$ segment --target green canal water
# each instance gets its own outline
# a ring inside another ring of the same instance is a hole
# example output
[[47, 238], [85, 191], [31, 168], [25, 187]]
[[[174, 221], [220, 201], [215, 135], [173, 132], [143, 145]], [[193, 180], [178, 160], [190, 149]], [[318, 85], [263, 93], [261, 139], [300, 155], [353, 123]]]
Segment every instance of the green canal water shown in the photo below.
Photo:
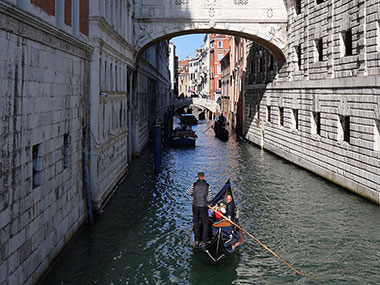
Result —
[[152, 148], [148, 147], [141, 156], [133, 161], [129, 174], [108, 204], [103, 213], [92, 227], [84, 226], [76, 238], [64, 252], [42, 283], [47, 284], [320, 284], [316, 280], [298, 275], [254, 241], [246, 236], [244, 245], [225, 263], [218, 266], [204, 265], [194, 254], [189, 244], [189, 238], [192, 218], [191, 198], [185, 194], [186, 189], [194, 182], [199, 171], [204, 171], [214, 194], [221, 188], [226, 180], [230, 179], [240, 211], [240, 225], [298, 270], [325, 280], [325, 284], [380, 284], [380, 207], [373, 204], [329, 182], [247, 142], [238, 141], [232, 136], [226, 144], [215, 138], [212, 129], [202, 133], [208, 127], [204, 121], [194, 128], [199, 136], [195, 149], [168, 149], [163, 154], [162, 171], [155, 176]]

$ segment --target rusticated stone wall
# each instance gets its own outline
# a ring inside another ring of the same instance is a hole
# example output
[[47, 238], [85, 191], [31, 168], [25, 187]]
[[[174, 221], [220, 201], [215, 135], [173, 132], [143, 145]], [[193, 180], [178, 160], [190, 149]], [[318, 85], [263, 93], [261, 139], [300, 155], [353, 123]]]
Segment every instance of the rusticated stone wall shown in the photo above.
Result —
[[295, 8], [296, 1], [290, 2], [287, 55], [287, 63], [280, 67], [270, 64], [273, 57], [266, 49], [256, 44], [252, 44], [249, 49], [245, 98], [245, 135], [247, 139], [358, 194], [380, 204], [380, 40], [380, 9], [378, 1], [366, 0], [347, 1], [335, 0], [326, 0], [319, 4], [315, 1], [300, 1], [300, 11]]

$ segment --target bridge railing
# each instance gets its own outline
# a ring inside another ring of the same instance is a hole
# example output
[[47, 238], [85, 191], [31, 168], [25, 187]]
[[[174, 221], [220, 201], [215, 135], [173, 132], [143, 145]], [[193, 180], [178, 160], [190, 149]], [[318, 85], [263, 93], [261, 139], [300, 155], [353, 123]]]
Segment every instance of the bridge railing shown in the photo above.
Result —
[[192, 100], [192, 104], [195, 106], [199, 107], [203, 107], [215, 113], [217, 109], [217, 103], [213, 100], [201, 98], [191, 98]]

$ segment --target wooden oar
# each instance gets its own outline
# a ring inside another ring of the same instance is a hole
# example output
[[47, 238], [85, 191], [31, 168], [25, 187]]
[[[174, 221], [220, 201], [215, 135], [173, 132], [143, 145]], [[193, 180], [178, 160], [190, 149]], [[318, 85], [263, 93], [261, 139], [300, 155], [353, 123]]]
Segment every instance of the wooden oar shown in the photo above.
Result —
[[[325, 280], [318, 278], [302, 272], [296, 269], [288, 263], [277, 254], [260, 241], [255, 237], [244, 229], [232, 221], [227, 217], [223, 215], [219, 210], [218, 213], [218, 214], [225, 219], [245, 233], [250, 237], [253, 239], [268, 251], [284, 263], [298, 274], [321, 282], [323, 283], [326, 281]], [[207, 206], [214, 212], [218, 211], [217, 210], [217, 209], [210, 206]]]
[[207, 128], [203, 133], [204, 133], [214, 125], [212, 124], [211, 123], [210, 127]]

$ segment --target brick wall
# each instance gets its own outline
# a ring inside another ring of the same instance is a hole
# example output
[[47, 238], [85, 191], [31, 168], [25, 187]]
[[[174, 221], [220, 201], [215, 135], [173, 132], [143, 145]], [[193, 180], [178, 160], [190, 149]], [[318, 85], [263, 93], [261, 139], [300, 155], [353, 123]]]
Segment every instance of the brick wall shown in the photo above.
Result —
[[36, 6], [39, 7], [49, 15], [55, 15], [55, 0], [31, 0], [31, 3]]
[[80, 0], [80, 32], [88, 36], [89, 30], [88, 16], [89, 14], [89, 0]]

